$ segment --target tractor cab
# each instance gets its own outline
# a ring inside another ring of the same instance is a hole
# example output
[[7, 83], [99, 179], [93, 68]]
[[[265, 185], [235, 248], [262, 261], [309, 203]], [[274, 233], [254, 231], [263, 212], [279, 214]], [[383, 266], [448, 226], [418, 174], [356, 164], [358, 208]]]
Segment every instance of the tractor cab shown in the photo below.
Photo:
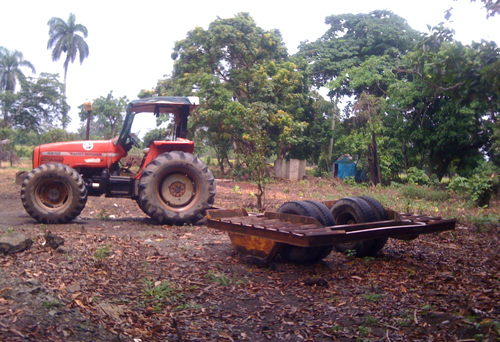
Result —
[[129, 102], [124, 123], [116, 144], [121, 148], [128, 153], [133, 146], [139, 147], [139, 143], [131, 131], [135, 116], [144, 113], [153, 113], [157, 118], [161, 114], [174, 114], [174, 119], [175, 135], [174, 140], [170, 141], [161, 140], [148, 142], [148, 147], [143, 150], [144, 156], [140, 165], [139, 171], [133, 178], [140, 179], [142, 172], [147, 165], [160, 154], [173, 151], [180, 151], [189, 153], [193, 153], [194, 149], [194, 145], [192, 141], [186, 139], [188, 133], [187, 128], [188, 118], [192, 110], [199, 106], [199, 99], [196, 97], [156, 97], [152, 98], [140, 99]]
[[188, 118], [192, 110], [199, 106], [199, 99], [196, 97], [154, 97], [131, 101], [128, 106], [122, 129], [118, 138], [117, 144], [121, 146], [124, 150], [129, 151], [133, 145], [139, 145], [131, 132], [132, 125], [136, 114], [143, 113], [153, 113], [157, 117], [161, 114], [165, 114], [170, 113], [174, 114], [175, 134], [175, 138], [185, 139], [187, 136], [187, 126]]

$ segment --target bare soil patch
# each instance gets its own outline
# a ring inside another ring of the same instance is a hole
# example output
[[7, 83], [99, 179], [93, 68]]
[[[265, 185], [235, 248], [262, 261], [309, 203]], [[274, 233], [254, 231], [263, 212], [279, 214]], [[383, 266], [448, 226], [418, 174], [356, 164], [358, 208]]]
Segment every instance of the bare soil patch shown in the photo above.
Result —
[[[0, 169], [0, 233], [23, 232], [35, 239], [31, 249], [22, 253], [0, 257], [0, 341], [202, 341], [443, 341], [470, 340], [497, 341], [500, 336], [500, 294], [499, 231], [479, 233], [472, 227], [459, 226], [455, 232], [422, 236], [410, 243], [390, 239], [378, 258], [355, 259], [334, 252], [321, 263], [310, 265], [293, 265], [278, 259], [269, 267], [263, 268], [243, 261], [234, 251], [226, 235], [202, 225], [178, 227], [155, 225], [130, 199], [90, 198], [81, 216], [69, 225], [41, 225], [30, 218], [22, 206], [18, 188], [13, 184], [15, 169]], [[276, 182], [268, 186], [268, 211], [288, 200], [304, 199], [327, 200], [336, 192], [327, 180], [312, 179], [307, 182]], [[218, 181], [215, 206], [229, 208], [252, 208], [255, 202], [253, 185], [245, 182]], [[46, 229], [64, 238], [66, 250], [61, 254], [43, 245]]]

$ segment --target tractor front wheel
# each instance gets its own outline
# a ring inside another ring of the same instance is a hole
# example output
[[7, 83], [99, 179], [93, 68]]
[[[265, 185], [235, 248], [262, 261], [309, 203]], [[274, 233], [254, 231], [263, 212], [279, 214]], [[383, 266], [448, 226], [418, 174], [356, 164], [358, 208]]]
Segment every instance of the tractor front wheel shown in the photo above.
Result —
[[138, 204], [145, 213], [161, 224], [174, 224], [178, 225], [194, 223], [203, 217], [205, 210], [213, 205], [215, 193], [214, 177], [208, 168], [200, 159], [189, 153], [174, 151], [175, 152], [164, 153], [155, 158], [145, 169], [140, 179]]
[[21, 192], [22, 203], [26, 210], [33, 218], [42, 223], [50, 224], [55, 223], [66, 223], [71, 221], [79, 215], [84, 208], [87, 200], [87, 190], [84, 182], [81, 176], [75, 170], [68, 166], [57, 163], [49, 163], [40, 166], [28, 173], [22, 185]]

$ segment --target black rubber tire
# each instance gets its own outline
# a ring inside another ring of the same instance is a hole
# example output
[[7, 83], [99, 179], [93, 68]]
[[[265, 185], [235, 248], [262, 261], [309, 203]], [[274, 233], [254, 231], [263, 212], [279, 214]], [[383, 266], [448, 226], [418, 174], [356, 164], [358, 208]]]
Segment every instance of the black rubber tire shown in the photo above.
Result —
[[[332, 246], [303, 247], [286, 244], [282, 244], [278, 253], [285, 261], [301, 264], [311, 263], [319, 261], [323, 259], [329, 255], [333, 248]], [[331, 221], [328, 221], [316, 206], [311, 203], [301, 201], [286, 202], [277, 210], [280, 213], [299, 215], [316, 218], [322, 225], [326, 226], [330, 225]]]
[[[311, 200], [307, 200], [306, 203], [310, 203], [317, 211], [316, 219], [324, 226], [333, 226], [336, 224], [333, 216], [331, 212], [327, 206], [320, 202]], [[324, 246], [321, 253], [318, 256], [318, 260], [321, 260], [325, 258], [330, 254], [334, 247], [333, 244], [329, 246]], [[320, 217], [320, 219], [317, 218]]]
[[[381, 219], [379, 215], [367, 202], [360, 198], [354, 197], [350, 197], [338, 200], [331, 209], [332, 214], [337, 224], [348, 224], [372, 222], [380, 221]], [[355, 251], [355, 256], [358, 257], [375, 256], [384, 246], [388, 238], [382, 238], [380, 239], [376, 239], [359, 241], [355, 241], [348, 243], [342, 243], [334, 244], [335, 249], [340, 252], [345, 253], [351, 250]]]
[[[177, 151], [162, 154], [149, 163], [143, 172], [139, 184], [139, 194], [138, 203], [140, 208], [148, 215], [160, 224], [171, 224], [179, 225], [195, 223], [202, 218], [208, 208], [212, 207], [216, 190], [213, 175], [205, 164], [193, 154]], [[171, 203], [175, 200], [183, 201], [178, 204]]]
[[311, 204], [317, 210], [320, 217], [321, 218], [317, 220], [323, 225], [326, 226], [333, 226], [336, 224], [333, 216], [330, 210], [327, 206], [320, 202], [311, 200], [307, 200], [303, 202], [305, 202]]
[[[388, 216], [387, 212], [380, 202], [372, 197], [368, 196], [360, 196], [360, 198], [366, 202], [377, 213], [378, 217], [378, 221], [384, 221], [389, 220], [389, 216]], [[373, 251], [373, 255], [375, 255], [384, 247], [388, 240], [388, 238], [377, 238], [377, 239], [370, 240], [374, 242], [373, 243], [371, 248], [374, 252]]]
[[29, 172], [22, 184], [21, 193], [22, 204], [29, 215], [39, 222], [47, 224], [62, 223], [66, 223], [71, 221], [79, 215], [84, 208], [87, 200], [87, 190], [83, 179], [75, 170], [68, 166], [57, 163], [48, 163], [40, 166]]
[[389, 220], [389, 218], [387, 212], [380, 202], [372, 197], [368, 196], [360, 196], [359, 198], [363, 200], [375, 210], [379, 217], [381, 221]]

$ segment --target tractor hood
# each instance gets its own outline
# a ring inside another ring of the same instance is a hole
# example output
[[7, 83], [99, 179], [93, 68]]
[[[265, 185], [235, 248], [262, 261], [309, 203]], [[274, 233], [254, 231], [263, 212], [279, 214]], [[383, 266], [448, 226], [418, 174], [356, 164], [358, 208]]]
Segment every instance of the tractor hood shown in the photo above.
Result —
[[52, 162], [65, 164], [73, 168], [84, 167], [106, 167], [127, 154], [111, 140], [87, 140], [85, 141], [61, 142], [41, 145], [35, 148], [33, 160], [33, 167]]

